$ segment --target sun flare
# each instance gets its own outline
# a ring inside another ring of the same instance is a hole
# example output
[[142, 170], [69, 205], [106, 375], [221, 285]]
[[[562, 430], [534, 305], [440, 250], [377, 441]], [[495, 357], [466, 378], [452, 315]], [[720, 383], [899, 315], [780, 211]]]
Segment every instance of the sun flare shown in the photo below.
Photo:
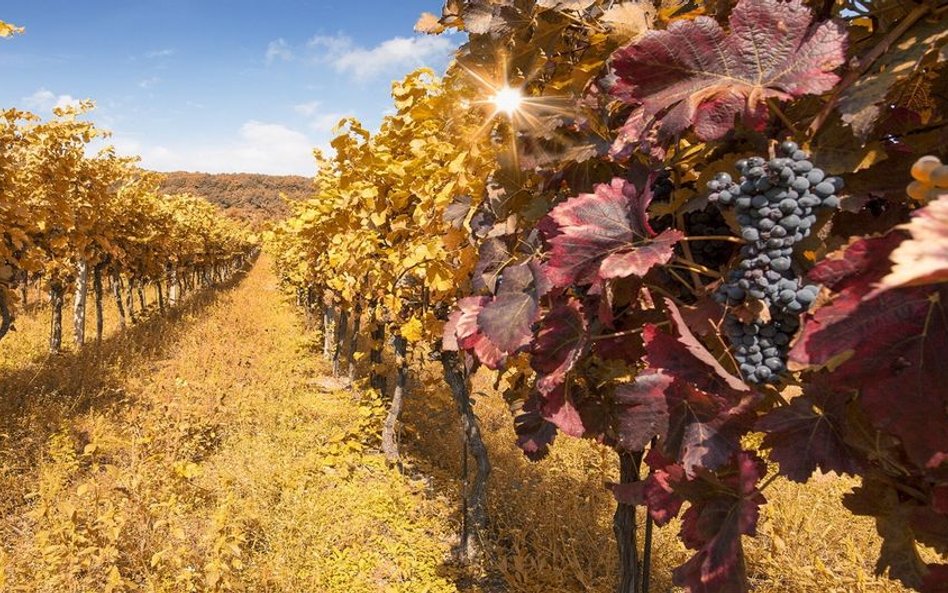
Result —
[[490, 100], [495, 106], [495, 114], [499, 113], [503, 113], [512, 118], [522, 107], [524, 103], [524, 97], [520, 89], [504, 85], [493, 96]]

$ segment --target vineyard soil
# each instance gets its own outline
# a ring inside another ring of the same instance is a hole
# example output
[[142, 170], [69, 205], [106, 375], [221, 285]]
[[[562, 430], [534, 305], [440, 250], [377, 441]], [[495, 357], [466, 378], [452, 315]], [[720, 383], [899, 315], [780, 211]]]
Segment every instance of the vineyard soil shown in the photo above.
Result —
[[[5, 345], [0, 382], [3, 395], [0, 449], [0, 488], [6, 494], [0, 508], [0, 591], [229, 591], [479, 591], [451, 566], [450, 548], [456, 540], [461, 448], [456, 432], [443, 430], [450, 399], [433, 366], [425, 366], [409, 383], [402, 440], [407, 463], [403, 474], [389, 467], [378, 448], [385, 408], [368, 396], [336, 389], [320, 356], [321, 339], [305, 330], [298, 315], [277, 289], [266, 259], [234, 286], [198, 295], [173, 316], [149, 318], [122, 335], [109, 330], [103, 345], [51, 358], [42, 355], [46, 327], [45, 310], [24, 316]], [[476, 377], [474, 390], [494, 468], [490, 494], [491, 530], [486, 536], [486, 565], [515, 592], [609, 592], [615, 579], [611, 539], [612, 496], [601, 484], [615, 478], [613, 454], [586, 441], [563, 440], [547, 460], [531, 465], [513, 444], [509, 413], [485, 377]], [[900, 591], [899, 585], [870, 576], [878, 543], [870, 521], [842, 514], [838, 499], [852, 482], [826, 477], [803, 487], [779, 482], [770, 487], [759, 539], [749, 541], [750, 576], [760, 591]], [[654, 590], [668, 591], [670, 568], [687, 556], [672, 525], [657, 531]], [[107, 328], [115, 328], [114, 312], [107, 310]]]

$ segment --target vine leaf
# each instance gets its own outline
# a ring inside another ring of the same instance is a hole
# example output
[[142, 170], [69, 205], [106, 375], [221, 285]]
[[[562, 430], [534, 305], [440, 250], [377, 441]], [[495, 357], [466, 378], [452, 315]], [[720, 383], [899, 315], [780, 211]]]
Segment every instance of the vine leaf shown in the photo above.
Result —
[[539, 307], [535, 298], [529, 294], [521, 292], [509, 292], [500, 295], [484, 304], [477, 317], [479, 332], [489, 339], [501, 352], [512, 353], [531, 342], [532, 336], [532, 325], [538, 314]]
[[528, 345], [533, 340], [533, 326], [539, 315], [539, 298], [549, 290], [549, 284], [539, 264], [532, 259], [515, 265], [511, 265], [491, 274], [499, 274], [499, 278], [489, 284], [496, 289], [496, 296], [467, 297], [458, 301], [458, 309], [446, 323], [443, 344], [446, 349], [473, 350], [478, 359], [489, 368], [496, 370], [506, 361], [507, 357]]
[[919, 506], [916, 502], [902, 500], [903, 496], [888, 482], [870, 477], [843, 497], [844, 506], [857, 515], [875, 517], [878, 531], [883, 540], [875, 570], [878, 575], [888, 573], [891, 578], [897, 579], [908, 587], [924, 591], [939, 591], [924, 584], [931, 574], [930, 569], [937, 573], [940, 565], [926, 565], [918, 551], [915, 541], [925, 541], [927, 532], [942, 530], [940, 549], [944, 547], [943, 531], [948, 523], [948, 518]]
[[900, 227], [911, 233], [911, 239], [905, 240], [892, 252], [891, 259], [894, 263], [891, 272], [880, 281], [884, 288], [929, 284], [948, 281], [948, 192], [924, 207], [914, 212], [912, 221]]
[[805, 395], [792, 399], [789, 405], [776, 408], [758, 420], [756, 430], [766, 433], [761, 446], [770, 449], [770, 458], [779, 464], [781, 474], [793, 481], [805, 483], [817, 468], [825, 472], [832, 471], [854, 475], [861, 469], [861, 465], [844, 441], [844, 428], [846, 409], [849, 398], [824, 386], [816, 384], [809, 387]]
[[[483, 308], [492, 299], [489, 297], [468, 297], [459, 300], [455, 323], [449, 322], [446, 326], [446, 331], [453, 328], [455, 332], [455, 341], [459, 349], [472, 350], [480, 362], [493, 369], [499, 368], [507, 358], [506, 354], [490, 341], [480, 330], [478, 323], [478, 318]], [[444, 344], [447, 349], [451, 343], [450, 335], [444, 339]]]
[[615, 393], [615, 403], [619, 410], [617, 416], [617, 439], [620, 446], [628, 452], [641, 452], [653, 437], [665, 438], [668, 432], [669, 414], [666, 392], [675, 380], [659, 372], [652, 371], [639, 374], [634, 382], [618, 386]]
[[727, 371], [692, 333], [685, 323], [679, 310], [673, 301], [664, 299], [676, 335], [665, 334], [653, 325], [647, 325], [643, 332], [648, 352], [647, 359], [651, 367], [661, 369], [674, 377], [693, 384], [704, 391], [713, 393], [717, 392], [735, 399], [740, 399], [740, 393], [751, 391], [747, 384]]
[[613, 63], [618, 81], [612, 93], [635, 107], [621, 133], [617, 150], [624, 144], [639, 141], [655, 121], [660, 137], [667, 141], [692, 126], [700, 140], [719, 139], [732, 128], [737, 116], [753, 129], [762, 129], [768, 118], [767, 99], [786, 100], [808, 94], [819, 94], [832, 89], [839, 79], [833, 71], [845, 61], [846, 33], [842, 24], [827, 20], [812, 28], [812, 15], [802, 0], [742, 0], [729, 15], [730, 35], [713, 19], [705, 16], [674, 21], [663, 31], [650, 31], [630, 45], [617, 51]]
[[881, 280], [889, 275], [891, 264], [889, 258], [905, 237], [903, 232], [895, 231], [882, 237], [858, 240], [813, 270], [810, 277], [819, 280], [838, 293], [830, 303], [808, 314], [804, 319], [802, 333], [789, 356], [798, 365], [828, 365], [836, 367], [828, 376], [831, 384], [841, 389], [856, 389], [860, 392], [859, 402], [876, 428], [899, 439], [910, 459], [920, 467], [933, 467], [948, 457], [948, 426], [943, 412], [948, 406], [948, 369], [942, 360], [948, 345], [948, 318], [944, 311], [944, 303], [948, 302], [948, 286], [942, 284], [877, 289]]
[[755, 535], [760, 507], [766, 502], [756, 485], [766, 472], [766, 465], [752, 453], [740, 452], [727, 472], [702, 472], [696, 479], [678, 483], [677, 488], [691, 504], [682, 517], [681, 537], [686, 546], [698, 552], [673, 573], [675, 583], [693, 593], [742, 593], [748, 590], [741, 535]]
[[561, 385], [551, 393], [543, 397], [540, 406], [540, 411], [544, 418], [556, 426], [560, 431], [577, 438], [584, 436], [586, 430], [580, 413], [567, 396], [565, 387]]
[[604, 279], [644, 276], [651, 268], [668, 262], [673, 254], [673, 247], [683, 236], [679, 230], [667, 230], [657, 237], [649, 225], [646, 210], [651, 198], [645, 193], [640, 193], [633, 183], [616, 177], [611, 183], [596, 185], [593, 194], [582, 194], [557, 206], [541, 224], [551, 248], [550, 257], [546, 267], [546, 273], [554, 286], [585, 285], [594, 284]]
[[532, 347], [531, 367], [538, 372], [537, 387], [541, 394], [547, 394], [563, 383], [567, 374], [576, 364], [586, 350], [588, 343], [587, 322], [579, 301], [571, 299], [552, 309], [542, 320]]
[[943, 22], [936, 20], [929, 22], [923, 21], [917, 24], [889, 51], [884, 54], [870, 72], [861, 77], [840, 95], [838, 106], [843, 122], [851, 126], [855, 134], [863, 140], [871, 133], [881, 115], [885, 113], [885, 105], [892, 89], [905, 84], [910, 77], [918, 71], [927, 54], [938, 55], [939, 50], [948, 42], [948, 31]]
[[726, 371], [689, 330], [675, 304], [667, 299], [666, 305], [675, 335], [661, 332], [655, 325], [646, 325], [643, 334], [647, 353], [645, 358], [651, 372], [657, 372], [669, 378], [664, 387], [668, 416], [667, 431], [660, 443], [665, 455], [681, 464], [689, 477], [701, 469], [714, 469], [727, 462], [740, 448], [740, 437], [752, 424], [753, 412], [758, 396], [743, 382]]
[[517, 414], [514, 421], [518, 447], [522, 450], [526, 457], [532, 461], [538, 461], [544, 458], [549, 452], [549, 447], [554, 442], [557, 432], [557, 426], [544, 418], [541, 411], [542, 402], [540, 396], [535, 393], [525, 403], [520, 414]]

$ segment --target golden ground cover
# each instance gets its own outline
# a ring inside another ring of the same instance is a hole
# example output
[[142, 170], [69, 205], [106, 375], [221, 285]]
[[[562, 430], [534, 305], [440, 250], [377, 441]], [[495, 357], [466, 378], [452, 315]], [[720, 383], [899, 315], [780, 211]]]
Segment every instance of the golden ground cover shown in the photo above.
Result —
[[[0, 388], [0, 591], [46, 592], [85, 591], [227, 591], [454, 592], [445, 561], [449, 555], [447, 501], [431, 496], [424, 481], [408, 479], [386, 465], [375, 449], [381, 411], [377, 402], [342, 391], [319, 389], [321, 369], [293, 309], [282, 301], [267, 263], [262, 261], [238, 285], [196, 297], [174, 316], [151, 319], [80, 354], [4, 362]], [[11, 358], [41, 352], [46, 324], [26, 320], [0, 351]]]

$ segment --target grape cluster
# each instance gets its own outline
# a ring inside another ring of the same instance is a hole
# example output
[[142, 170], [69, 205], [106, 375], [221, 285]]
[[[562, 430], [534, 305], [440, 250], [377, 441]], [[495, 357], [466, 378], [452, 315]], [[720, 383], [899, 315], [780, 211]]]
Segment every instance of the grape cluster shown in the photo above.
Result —
[[[716, 208], [711, 207], [701, 211], [690, 212], [684, 215], [685, 224], [689, 236], [696, 237], [706, 236], [717, 237], [731, 234], [730, 228], [720, 211]], [[704, 240], [702, 241], [693, 241], [690, 246], [693, 258], [697, 263], [713, 269], [717, 269], [725, 265], [730, 259], [734, 251], [734, 244], [729, 242], [714, 240]]]
[[803, 284], [791, 269], [794, 247], [808, 236], [816, 220], [815, 209], [819, 207], [836, 208], [840, 204], [836, 194], [843, 186], [841, 179], [827, 176], [810, 162], [809, 157], [796, 143], [788, 141], [779, 146], [780, 156], [767, 161], [759, 156], [737, 162], [741, 176], [737, 183], [726, 173], [720, 173], [707, 186], [712, 192], [708, 199], [722, 206], [734, 206], [742, 237], [747, 243], [741, 247], [739, 264], [727, 276], [716, 296], [718, 300], [731, 306], [738, 306], [750, 299], [762, 300], [769, 310], [771, 320], [745, 323], [732, 315], [728, 316], [725, 328], [741, 371], [747, 381], [757, 383], [774, 381], [785, 368], [787, 346], [799, 327], [799, 316], [811, 306], [819, 291], [819, 286]]
[[675, 189], [674, 181], [671, 178], [671, 172], [668, 170], [662, 170], [655, 178], [651, 186], [652, 200], [656, 202], [662, 202], [670, 200]]

